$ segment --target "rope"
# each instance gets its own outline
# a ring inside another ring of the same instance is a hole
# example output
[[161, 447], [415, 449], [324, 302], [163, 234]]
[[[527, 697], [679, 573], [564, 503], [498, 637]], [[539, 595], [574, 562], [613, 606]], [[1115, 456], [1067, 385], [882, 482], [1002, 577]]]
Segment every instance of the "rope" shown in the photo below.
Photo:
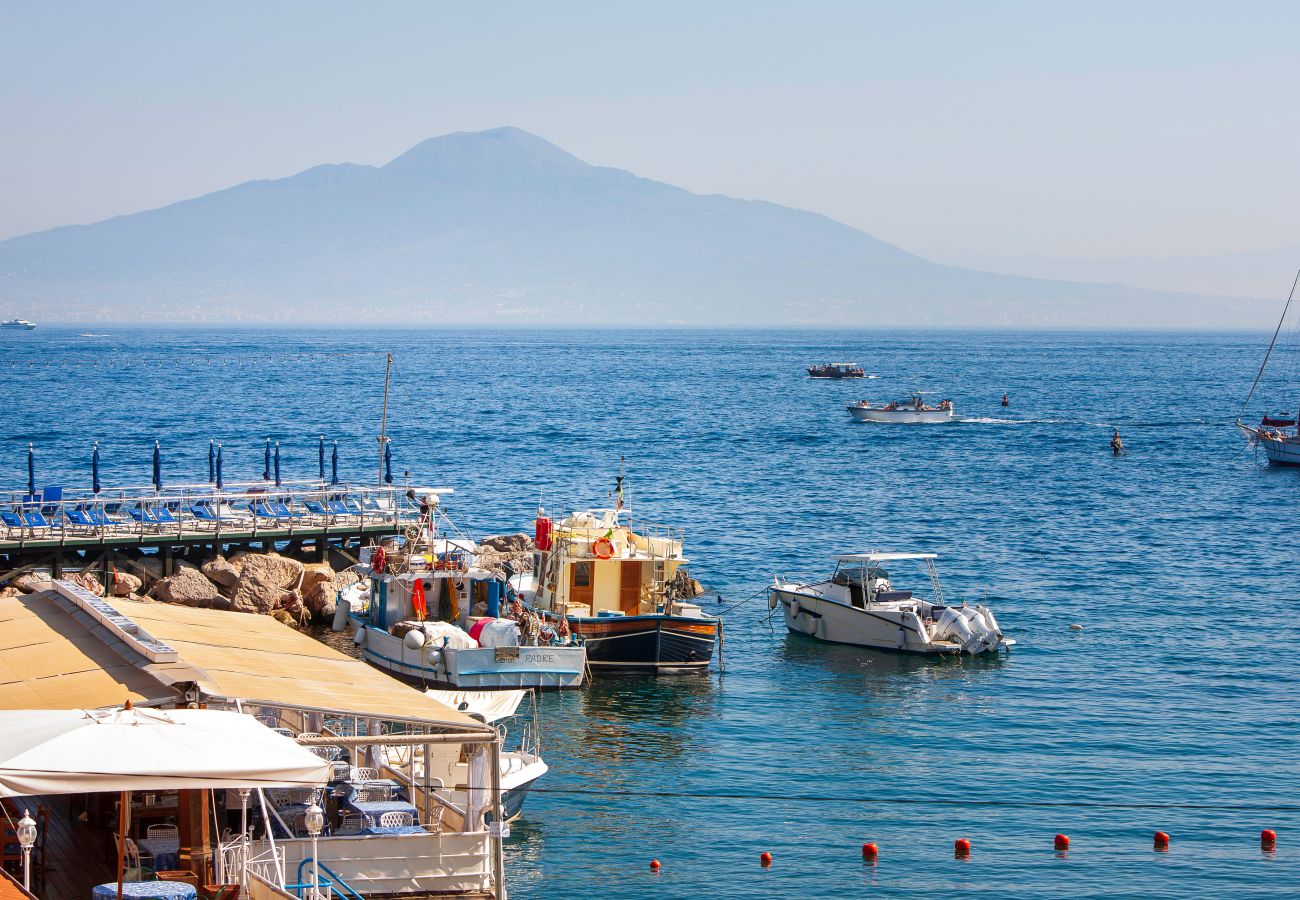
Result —
[[1300, 270], [1298, 270], [1281, 317], [1262, 363], [1237, 419], [1239, 423], [1261, 379], [1270, 357], [1296, 290], [1297, 284], [1300, 284]]
[[[771, 802], [822, 803], [847, 803], [871, 805], [938, 806], [951, 808], [951, 799], [928, 798], [765, 794], [759, 793], [710, 793], [683, 791], [623, 791], [606, 789], [562, 788], [535, 787], [530, 788], [531, 793], [619, 798], [656, 798], [712, 800], [747, 800]], [[1080, 800], [1034, 801], [962, 799], [963, 805], [975, 807], [1006, 808], [1069, 808], [1135, 810], [1185, 810], [1251, 812], [1300, 812], [1300, 804], [1226, 804], [1204, 803], [1114, 802]]]

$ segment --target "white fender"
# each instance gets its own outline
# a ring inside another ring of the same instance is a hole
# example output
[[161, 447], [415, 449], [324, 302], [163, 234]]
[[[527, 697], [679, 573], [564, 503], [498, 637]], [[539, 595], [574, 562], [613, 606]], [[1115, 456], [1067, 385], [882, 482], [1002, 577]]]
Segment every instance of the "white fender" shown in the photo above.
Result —
[[769, 595], [769, 599], [768, 603], [769, 609], [775, 609], [779, 602], [775, 591], [771, 591]]
[[788, 609], [791, 619], [797, 619], [803, 610], [799, 601], [797, 598], [790, 599]]
[[351, 609], [350, 603], [336, 593], [336, 606], [332, 626], [333, 632], [342, 632], [346, 629]]
[[816, 620], [816, 624], [814, 630], [815, 635], [817, 638], [825, 640], [827, 635], [827, 628], [826, 619], [823, 617]]
[[422, 630], [418, 629], [411, 629], [403, 638], [403, 644], [408, 649], [416, 651], [420, 650], [426, 642], [426, 636]]
[[367, 629], [364, 627], [358, 626], [354, 635], [354, 644], [359, 647], [364, 647], [366, 640], [366, 633]]

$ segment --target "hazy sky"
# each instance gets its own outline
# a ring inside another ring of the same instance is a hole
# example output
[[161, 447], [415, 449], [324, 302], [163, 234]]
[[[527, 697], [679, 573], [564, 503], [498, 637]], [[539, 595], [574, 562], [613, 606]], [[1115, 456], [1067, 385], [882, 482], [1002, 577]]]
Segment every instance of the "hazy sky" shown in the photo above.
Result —
[[587, 161], [624, 168], [699, 192], [767, 199], [824, 213], [938, 260], [975, 254], [1078, 256], [1197, 255], [1300, 244], [1300, 3], [649, 3], [221, 3], [31, 3], [0, 6], [0, 237], [152, 207], [254, 178], [280, 177], [323, 162], [383, 163], [419, 140], [444, 132], [514, 125], [536, 132]]

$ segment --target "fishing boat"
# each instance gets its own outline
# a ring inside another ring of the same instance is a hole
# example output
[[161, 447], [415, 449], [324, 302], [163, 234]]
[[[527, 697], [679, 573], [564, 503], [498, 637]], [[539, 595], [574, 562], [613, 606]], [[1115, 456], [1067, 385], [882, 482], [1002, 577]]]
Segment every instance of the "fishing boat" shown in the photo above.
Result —
[[820, 379], [836, 379], [859, 378], [865, 377], [865, 370], [854, 362], [835, 362], [811, 366], [806, 370], [811, 378]]
[[865, 399], [846, 407], [855, 420], [885, 423], [939, 423], [951, 421], [954, 414], [953, 401], [945, 399], [936, 405], [925, 404], [923, 392], [914, 392], [906, 399], [875, 406]]
[[[1297, 417], [1285, 412], [1274, 416], [1264, 415], [1258, 425], [1248, 425], [1242, 420], [1267, 367], [1295, 295], [1297, 284], [1300, 284], [1300, 272], [1298, 272], [1280, 318], [1261, 365], [1236, 421], [1236, 425], [1246, 436], [1249, 443], [1262, 449], [1271, 464], [1285, 466], [1300, 466], [1300, 429], [1297, 425]], [[1292, 332], [1292, 351], [1297, 343], [1297, 334]]]
[[[769, 591], [769, 608], [781, 608], [789, 631], [829, 643], [931, 655], [979, 654], [1010, 649], [1017, 642], [1004, 637], [990, 609], [982, 605], [949, 605], [945, 601], [935, 565], [936, 554], [915, 552], [871, 552], [842, 553], [833, 557], [836, 565], [830, 579], [809, 583], [775, 577]], [[891, 568], [922, 568], [917, 584], [928, 581], [929, 599], [895, 586]]]
[[684, 567], [687, 563], [680, 531], [663, 526], [633, 525], [630, 510], [623, 507], [622, 480], [619, 475], [615, 507], [578, 511], [555, 522], [540, 507], [534, 523], [535, 546], [532, 571], [513, 576], [509, 584], [535, 609], [552, 621], [563, 620], [571, 631], [584, 641], [593, 676], [619, 674], [671, 674], [706, 671], [714, 653], [722, 622], [691, 601], [697, 592]]
[[13, 319], [0, 322], [0, 329], [13, 330], [32, 330], [37, 327], [35, 323], [27, 320], [19, 319]]
[[342, 597], [336, 608], [336, 628], [343, 627], [344, 618], [353, 626], [355, 642], [367, 662], [411, 682], [459, 690], [530, 689], [568, 689], [581, 687], [586, 675], [587, 654], [582, 644], [527, 612], [513, 613], [506, 608], [507, 584], [495, 573], [475, 566], [473, 541], [438, 538], [435, 525], [436, 495], [424, 495], [421, 523], [408, 527], [404, 538], [363, 549], [361, 562], [369, 578], [363, 601]]

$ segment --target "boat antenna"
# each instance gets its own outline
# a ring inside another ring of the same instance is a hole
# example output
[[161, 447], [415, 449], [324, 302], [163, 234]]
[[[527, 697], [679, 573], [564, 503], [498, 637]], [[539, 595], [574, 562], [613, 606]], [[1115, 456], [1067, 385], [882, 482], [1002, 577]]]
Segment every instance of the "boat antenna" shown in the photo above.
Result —
[[386, 355], [386, 364], [380, 435], [378, 439], [379, 445], [379, 465], [377, 487], [381, 492], [383, 488], [384, 462], [384, 452], [387, 441], [386, 427], [392, 356], [390, 351]]
[[1300, 284], [1300, 270], [1298, 270], [1281, 317], [1260, 368], [1239, 414], [1236, 422], [1240, 424], [1254, 392], [1260, 381], [1271, 354], [1296, 291], [1297, 284]]

